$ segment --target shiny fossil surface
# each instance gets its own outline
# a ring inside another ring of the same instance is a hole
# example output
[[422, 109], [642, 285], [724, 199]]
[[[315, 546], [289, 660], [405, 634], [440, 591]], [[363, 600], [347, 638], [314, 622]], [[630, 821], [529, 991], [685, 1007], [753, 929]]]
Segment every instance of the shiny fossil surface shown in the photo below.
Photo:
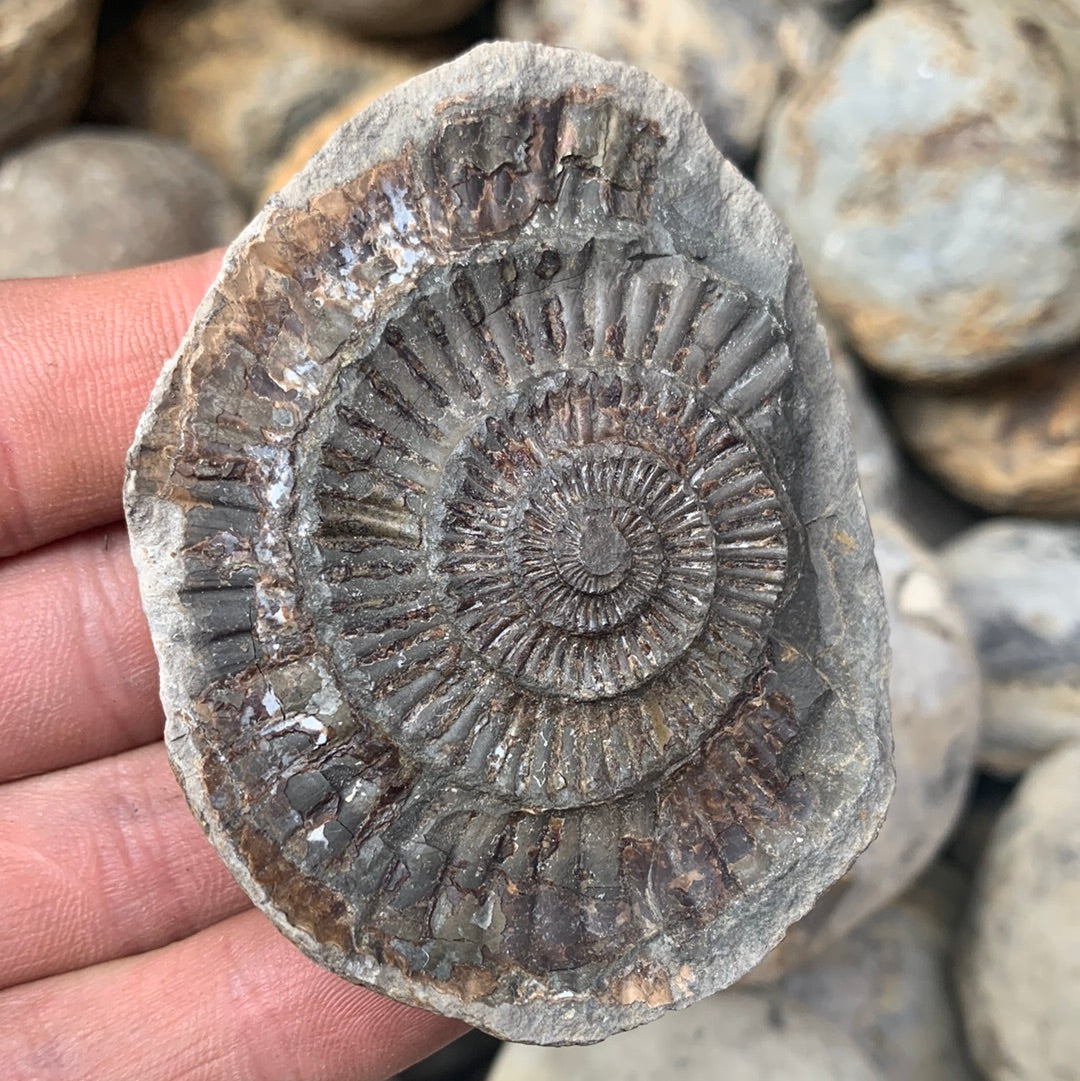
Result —
[[884, 608], [840, 399], [805, 279], [786, 235], [751, 187], [718, 153], [683, 99], [643, 74], [578, 53], [505, 43], [483, 47], [394, 91], [348, 124], [237, 240], [177, 355], [162, 374], [131, 451], [126, 503], [140, 585], [160, 661], [170, 756], [196, 815], [253, 901], [304, 951], [339, 974], [518, 1041], [586, 1043], [691, 1002], [739, 978], [873, 838], [891, 791]]

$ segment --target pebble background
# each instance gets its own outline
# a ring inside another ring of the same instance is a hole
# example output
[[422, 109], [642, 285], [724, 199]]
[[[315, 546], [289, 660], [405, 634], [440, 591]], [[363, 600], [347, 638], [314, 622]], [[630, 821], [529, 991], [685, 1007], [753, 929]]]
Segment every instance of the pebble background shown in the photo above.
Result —
[[889, 1081], [1080, 1081], [1080, 850], [1080, 302], [1080, 0], [349, 0], [23, 0], [0, 24], [0, 278], [85, 272], [169, 258], [227, 242], [267, 195], [281, 187], [340, 122], [389, 87], [482, 39], [500, 35], [584, 48], [641, 65], [685, 92], [703, 114], [713, 138], [761, 188], [793, 233], [818, 296], [848, 408], [891, 610], [897, 797], [878, 839], [743, 986], [594, 1048], [535, 1051], [473, 1034], [406, 1072], [409, 1081], [573, 1081], [576, 1077], [854, 1079]]
[[187, 146], [145, 131], [85, 126], [41, 138], [0, 158], [0, 279], [49, 276], [122, 268], [180, 256], [228, 242], [246, 222], [242, 207], [220, 175]]

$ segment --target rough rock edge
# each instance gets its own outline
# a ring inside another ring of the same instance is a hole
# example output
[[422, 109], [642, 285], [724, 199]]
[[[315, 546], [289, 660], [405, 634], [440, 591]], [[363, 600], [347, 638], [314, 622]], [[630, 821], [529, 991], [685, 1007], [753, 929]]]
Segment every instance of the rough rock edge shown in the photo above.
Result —
[[[479, 110], [506, 97], [553, 97], [575, 85], [611, 87], [628, 107], [655, 119], [672, 140], [663, 157], [683, 161], [684, 186], [681, 202], [660, 209], [660, 220], [683, 219], [699, 231], [710, 228], [707, 208], [718, 201], [737, 205], [740, 213], [728, 225], [717, 252], [727, 260], [729, 276], [775, 302], [790, 322], [796, 380], [813, 386], [803, 397], [821, 401], [823, 414], [846, 422], [847, 412], [831, 366], [811, 291], [786, 230], [735, 168], [722, 158], [684, 97], [641, 72], [579, 52], [521, 43], [480, 45], [456, 61], [404, 83], [344, 125], [298, 176], [268, 202], [267, 209], [303, 209], [311, 197], [366, 171], [399, 149], [401, 142], [430, 140], [441, 124], [436, 104], [451, 98], [456, 84], [475, 88], [468, 99]], [[893, 786], [886, 664], [875, 674], [868, 662], [860, 680], [849, 680], [855, 700], [844, 703], [857, 722], [867, 765], [857, 794], [844, 807], [831, 809], [836, 836], [829, 848], [794, 863], [749, 913], [733, 905], [737, 928], [730, 917], [716, 920], [701, 936], [723, 959], [700, 978], [695, 971], [693, 995], [668, 1006], [618, 1005], [591, 998], [560, 1002], [536, 1000], [487, 1007], [417, 983], [366, 956], [327, 958], [327, 946], [293, 925], [278, 911], [266, 912], [286, 937], [339, 974], [402, 1001], [452, 1016], [516, 1042], [582, 1043], [647, 1022], [665, 1010], [686, 1005], [732, 983], [761, 959], [877, 834]], [[125, 501], [135, 565], [161, 668], [161, 687], [170, 757], [193, 810], [239, 884], [261, 908], [268, 897], [232, 849], [232, 841], [218, 827], [185, 716], [184, 665], [176, 655], [160, 651], [160, 642], [184, 641], [183, 621], [172, 610], [177, 583], [166, 578], [178, 568], [159, 559], [182, 534], [183, 515], [174, 504], [136, 502], [132, 468], [179, 360], [219, 305], [218, 284], [245, 259], [248, 247], [260, 234], [265, 214], [258, 215], [227, 250], [220, 274], [199, 306], [181, 346], [160, 375], [129, 454]], [[817, 568], [833, 580], [840, 606], [858, 617], [840, 636], [849, 652], [831, 662], [846, 669], [851, 654], [881, 659], [888, 656], [883, 596], [849, 440], [840, 424], [816, 426], [804, 452], [821, 463], [805, 492], [807, 533], [831, 530], [833, 565]], [[812, 768], [803, 755], [793, 768]], [[562, 1038], [553, 1041], [548, 1032], [558, 1026]], [[718, 174], [722, 188], [718, 197], [712, 184]], [[844, 494], [840, 503], [830, 499], [830, 491]]]

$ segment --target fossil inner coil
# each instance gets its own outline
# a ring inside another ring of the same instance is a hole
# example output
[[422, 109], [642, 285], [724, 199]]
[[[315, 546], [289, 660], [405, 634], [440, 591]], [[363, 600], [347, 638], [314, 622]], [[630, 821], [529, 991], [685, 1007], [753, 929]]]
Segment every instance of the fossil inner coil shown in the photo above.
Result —
[[[389, 324], [375, 350], [343, 366], [335, 400], [345, 404], [317, 426], [321, 467], [311, 470], [317, 556], [307, 590], [327, 594], [320, 632], [346, 686], [392, 742], [459, 784], [512, 795], [535, 807], [575, 805], [610, 797], [657, 776], [695, 751], [732, 707], [760, 665], [771, 619], [788, 575], [788, 544], [779, 489], [745, 429], [708, 394], [708, 377], [676, 375], [657, 353], [616, 363], [586, 353], [563, 329], [517, 343], [518, 371], [507, 371], [488, 388], [433, 358], [455, 353], [440, 312], [453, 297], [424, 294], [427, 326], [436, 313], [445, 342], [418, 341], [408, 313]], [[525, 296], [510, 312], [527, 328], [526, 305], [540, 312], [558, 294], [558, 281]], [[717, 289], [696, 317], [743, 303]], [[344, 483], [334, 453], [368, 465]], [[550, 268], [553, 252], [544, 252], [535, 265]], [[595, 742], [603, 761], [581, 752]]]

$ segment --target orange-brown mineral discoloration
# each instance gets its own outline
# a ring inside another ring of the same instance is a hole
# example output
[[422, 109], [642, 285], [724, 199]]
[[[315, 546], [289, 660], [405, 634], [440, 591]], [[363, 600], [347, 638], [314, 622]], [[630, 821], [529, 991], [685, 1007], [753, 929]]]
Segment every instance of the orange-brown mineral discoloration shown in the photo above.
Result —
[[894, 414], [902, 437], [919, 460], [957, 494], [991, 511], [1065, 517], [1080, 515], [1080, 358], [1073, 354], [1046, 360], [1021, 371], [953, 393], [927, 391], [898, 393], [894, 400]]
[[668, 975], [664, 972], [652, 972], [647, 969], [637, 969], [616, 982], [612, 990], [612, 997], [623, 1006], [641, 1002], [653, 1007], [661, 1007], [671, 1004], [674, 1000]]

